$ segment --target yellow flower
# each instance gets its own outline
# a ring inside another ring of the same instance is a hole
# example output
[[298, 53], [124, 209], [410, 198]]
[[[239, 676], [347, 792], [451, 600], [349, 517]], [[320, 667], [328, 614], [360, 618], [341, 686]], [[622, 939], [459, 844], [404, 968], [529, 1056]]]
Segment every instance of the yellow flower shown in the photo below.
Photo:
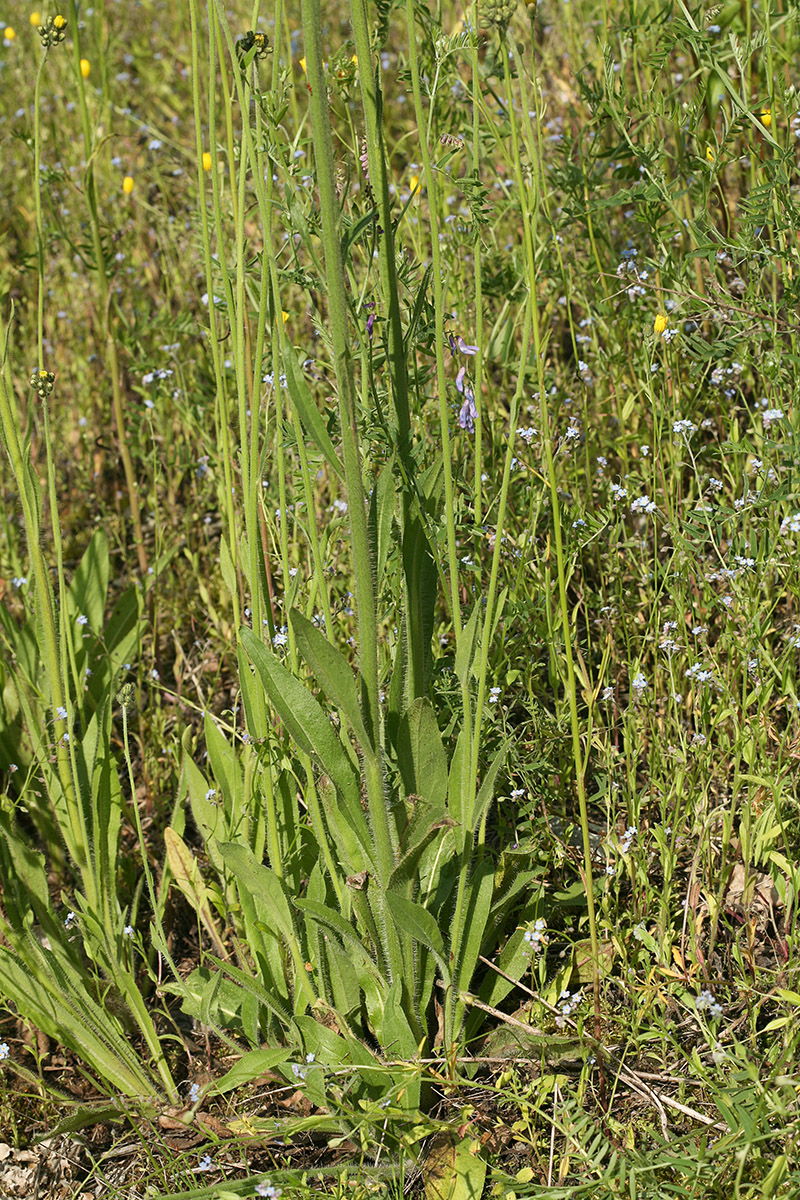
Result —
[[66, 18], [62, 14], [57, 14], [53, 19], [53, 24], [55, 28], [60, 30], [65, 28], [67, 24]]
[[303, 57], [299, 59], [299, 64], [302, 69], [304, 74], [306, 74], [306, 59], [307, 58]]
[[285, 324], [289, 317], [289, 312], [285, 310], [282, 310], [282, 317], [284, 324]]
[[716, 154], [713, 148], [709, 144], [706, 148], [706, 159], [710, 162], [715, 162]]
[[765, 128], [769, 129], [772, 122], [772, 115], [771, 110], [768, 106], [760, 112], [760, 118], [761, 122]]
[[128, 175], [124, 177], [122, 185], [123, 191], [126, 195], [130, 195], [134, 188], [134, 180], [132, 176]]
[[658, 313], [655, 318], [654, 323], [654, 332], [657, 336], [663, 333], [667, 327], [667, 319], [666, 315], [662, 313]]
[[88, 79], [91, 71], [91, 66], [88, 59], [82, 58], [80, 61], [80, 69], [83, 79]]
[[208, 152], [204, 152], [202, 156], [202, 161], [203, 169], [208, 172], [212, 169], [213, 162], [211, 154]]
[[4, 29], [4, 36], [7, 41], [12, 41], [15, 39], [16, 35], [14, 28], [10, 26], [6, 26]]
[[35, 11], [30, 14], [29, 20], [32, 27], [38, 27], [41, 23], [41, 14], [37, 11]]
[[419, 184], [419, 177], [414, 173], [409, 180], [409, 187], [412, 193], [416, 190]]

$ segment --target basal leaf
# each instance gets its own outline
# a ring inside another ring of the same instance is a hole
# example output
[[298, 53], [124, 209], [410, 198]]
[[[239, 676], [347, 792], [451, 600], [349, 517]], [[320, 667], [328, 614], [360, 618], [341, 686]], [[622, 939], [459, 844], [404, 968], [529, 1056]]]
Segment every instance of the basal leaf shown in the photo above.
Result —
[[387, 891], [386, 896], [387, 905], [393, 918], [400, 929], [431, 951], [437, 962], [446, 986], [450, 986], [450, 971], [445, 955], [442, 934], [432, 914], [420, 904], [392, 891]]
[[299, 748], [313, 757], [328, 774], [342, 793], [360, 798], [360, 784], [358, 776], [334, 728], [319, 704], [309, 691], [249, 629], [243, 629], [240, 636], [243, 645], [254, 664], [271, 703]]
[[424, 798], [433, 809], [444, 810], [447, 792], [447, 761], [433, 706], [427, 698], [420, 697], [413, 701], [400, 723], [397, 747], [398, 764], [407, 794], [415, 794]]
[[222, 1095], [248, 1083], [270, 1071], [275, 1067], [288, 1061], [291, 1056], [291, 1051], [285, 1047], [275, 1049], [258, 1049], [247, 1052], [220, 1078], [213, 1083], [208, 1090], [208, 1095]]
[[363, 748], [370, 749], [370, 743], [364, 726], [355, 675], [352, 668], [340, 651], [334, 647], [320, 631], [296, 609], [289, 614], [300, 652], [329, 700], [341, 709], [354, 731], [357, 739]]

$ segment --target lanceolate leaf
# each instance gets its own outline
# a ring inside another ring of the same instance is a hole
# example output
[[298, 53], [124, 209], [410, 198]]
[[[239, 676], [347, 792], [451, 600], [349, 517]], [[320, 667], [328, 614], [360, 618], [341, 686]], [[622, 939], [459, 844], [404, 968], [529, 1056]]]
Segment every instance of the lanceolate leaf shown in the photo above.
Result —
[[476, 605], [464, 627], [455, 662], [455, 672], [461, 684], [465, 687], [477, 646], [478, 636], [478, 619], [480, 612], [480, 605]]
[[104, 613], [109, 577], [109, 555], [106, 534], [99, 528], [94, 534], [73, 576], [69, 589], [69, 596], [75, 611], [72, 618], [82, 615], [88, 618], [88, 627], [97, 634], [102, 630]]
[[434, 1141], [426, 1159], [423, 1170], [425, 1185], [425, 1200], [480, 1200], [483, 1193], [486, 1173], [486, 1163], [476, 1151], [472, 1138], [465, 1138], [457, 1142], [454, 1135], [447, 1133], [438, 1136]]
[[450, 985], [450, 971], [446, 961], [441, 931], [433, 915], [420, 904], [394, 892], [387, 892], [386, 899], [389, 910], [396, 923], [397, 927], [430, 950], [435, 957], [446, 986]]
[[470, 825], [471, 831], [476, 831], [482, 819], [484, 813], [493, 799], [495, 782], [499, 771], [505, 760], [510, 742], [506, 739], [500, 747], [492, 761], [482, 781], [472, 812], [472, 818]]
[[257, 669], [259, 676], [272, 704], [298, 747], [313, 757], [328, 774], [342, 793], [360, 796], [359, 778], [336, 732], [319, 704], [309, 691], [248, 628], [241, 631], [242, 643]]
[[400, 725], [397, 750], [399, 767], [407, 793], [422, 796], [433, 809], [444, 809], [447, 791], [447, 761], [433, 706], [428, 698], [418, 698], [412, 702]]
[[221, 1095], [250, 1082], [288, 1060], [292, 1053], [286, 1048], [253, 1050], [243, 1055], [230, 1070], [212, 1084], [209, 1090], [209, 1095]]
[[458, 988], [468, 989], [477, 963], [491, 907], [494, 881], [494, 868], [488, 860], [482, 860], [473, 869], [467, 884], [468, 889], [461, 928], [452, 930], [452, 950], [455, 962], [455, 975]]
[[328, 928], [339, 936], [351, 956], [380, 980], [380, 974], [352, 925], [329, 907], [315, 901], [298, 899], [294, 902], [297, 909], [316, 922]]
[[292, 351], [291, 350], [282, 357], [288, 388], [294, 409], [307, 432], [312, 438], [337, 476], [342, 480], [344, 479], [343, 467], [328, 434], [327, 429]]
[[292, 610], [290, 618], [300, 652], [329, 700], [341, 709], [353, 729], [360, 744], [365, 751], [371, 748], [363, 722], [354, 672], [340, 651], [335, 648], [318, 629], [297, 610]]

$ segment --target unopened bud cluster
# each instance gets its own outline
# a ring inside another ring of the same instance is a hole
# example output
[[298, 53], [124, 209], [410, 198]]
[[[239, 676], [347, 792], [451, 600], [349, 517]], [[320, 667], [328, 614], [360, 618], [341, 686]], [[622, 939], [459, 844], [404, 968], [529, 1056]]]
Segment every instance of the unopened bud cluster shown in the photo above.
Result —
[[249, 30], [238, 39], [235, 46], [237, 57], [242, 65], [251, 50], [255, 50], [253, 57], [258, 60], [264, 60], [272, 51], [272, 47], [266, 34]]
[[66, 36], [67, 24], [66, 18], [62, 14], [57, 14], [48, 18], [44, 24], [37, 27], [37, 31], [44, 49], [48, 49], [62, 42]]
[[130, 714], [135, 710], [136, 705], [135, 690], [132, 684], [126, 682], [122, 687], [116, 697], [118, 702], [123, 710]]
[[42, 400], [46, 399], [52, 392], [55, 378], [54, 373], [41, 369], [37, 369], [32, 374], [30, 380], [30, 386]]
[[517, 7], [517, 0], [485, 0], [482, 10], [483, 20], [488, 24], [493, 25], [502, 31], [506, 29]]

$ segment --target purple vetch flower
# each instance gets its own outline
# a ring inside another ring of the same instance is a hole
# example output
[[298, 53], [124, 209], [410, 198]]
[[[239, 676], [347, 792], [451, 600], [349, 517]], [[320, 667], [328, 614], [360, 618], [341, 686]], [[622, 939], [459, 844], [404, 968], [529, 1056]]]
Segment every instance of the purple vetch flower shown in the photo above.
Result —
[[368, 184], [370, 181], [368, 149], [367, 140], [365, 136], [362, 140], [360, 150], [359, 161]]
[[472, 396], [470, 395], [466, 399], [459, 412], [459, 426], [464, 429], [469, 433], [474, 433], [474, 423], [479, 415]]
[[461, 335], [456, 338], [452, 333], [448, 333], [448, 339], [449, 347], [452, 355], [455, 356], [458, 351], [466, 355], [477, 355], [479, 348], [477, 345], [469, 345]]
[[375, 314], [370, 314], [368, 318], [366, 323], [366, 327], [367, 333], [369, 338], [372, 339], [373, 333], [373, 329], [375, 318]]
[[465, 380], [466, 368], [462, 367], [459, 371], [456, 380], [456, 388], [465, 398], [460, 410], [458, 421], [460, 427], [470, 433], [474, 433], [474, 422], [479, 416], [474, 397], [474, 393], [469, 380]]

